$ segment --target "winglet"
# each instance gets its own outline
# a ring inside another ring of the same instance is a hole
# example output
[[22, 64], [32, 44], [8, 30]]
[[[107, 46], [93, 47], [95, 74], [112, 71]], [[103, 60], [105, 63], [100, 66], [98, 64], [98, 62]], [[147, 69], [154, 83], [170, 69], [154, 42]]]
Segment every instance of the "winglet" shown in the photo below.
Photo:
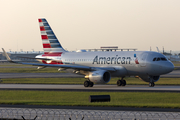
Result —
[[9, 56], [3, 48], [2, 49], [3, 51], [7, 60], [10, 62], [13, 62]]
[[158, 52], [160, 53], [159, 49], [160, 48], [156, 47]]

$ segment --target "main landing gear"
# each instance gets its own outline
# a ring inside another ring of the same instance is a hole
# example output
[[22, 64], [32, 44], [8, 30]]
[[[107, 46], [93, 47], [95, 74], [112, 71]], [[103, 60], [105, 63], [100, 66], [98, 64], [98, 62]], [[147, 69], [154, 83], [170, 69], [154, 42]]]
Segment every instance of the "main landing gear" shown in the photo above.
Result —
[[93, 87], [94, 83], [90, 81], [85, 81], [84, 83], [84, 87]]
[[123, 81], [123, 77], [121, 80], [117, 80], [117, 86], [125, 86], [126, 85], [126, 81], [124, 79]]
[[149, 87], [154, 87], [155, 85], [155, 83], [154, 82], [150, 82], [149, 85]]

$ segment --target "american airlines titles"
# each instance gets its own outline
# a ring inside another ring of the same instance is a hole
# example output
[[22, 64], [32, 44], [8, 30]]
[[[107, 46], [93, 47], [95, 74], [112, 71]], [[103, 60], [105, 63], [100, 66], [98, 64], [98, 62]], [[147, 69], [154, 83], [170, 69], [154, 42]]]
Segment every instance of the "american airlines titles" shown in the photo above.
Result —
[[131, 57], [120, 57], [117, 55], [114, 57], [101, 57], [97, 56], [93, 59], [93, 63], [91, 64], [130, 64], [131, 60]]

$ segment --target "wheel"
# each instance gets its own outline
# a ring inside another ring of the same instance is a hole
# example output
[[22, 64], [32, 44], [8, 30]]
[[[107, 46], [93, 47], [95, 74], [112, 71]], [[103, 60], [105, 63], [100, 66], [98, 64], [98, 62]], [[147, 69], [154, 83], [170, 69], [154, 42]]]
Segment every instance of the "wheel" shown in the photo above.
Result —
[[126, 86], [126, 81], [125, 80], [121, 80], [122, 82], [122, 86]]
[[150, 82], [149, 85], [149, 87], [154, 87], [155, 86], [154, 82]]
[[94, 83], [92, 82], [88, 82], [90, 83], [89, 86], [89, 87], [93, 87]]
[[120, 80], [117, 81], [117, 86], [121, 86], [122, 85], [122, 81]]
[[152, 87], [156, 86], [155, 85], [154, 81], [152, 84], [154, 85]]
[[152, 87], [152, 83], [150, 81], [149, 86], [150, 87]]
[[84, 83], [84, 87], [89, 87], [90, 84], [89, 81], [85, 81]]

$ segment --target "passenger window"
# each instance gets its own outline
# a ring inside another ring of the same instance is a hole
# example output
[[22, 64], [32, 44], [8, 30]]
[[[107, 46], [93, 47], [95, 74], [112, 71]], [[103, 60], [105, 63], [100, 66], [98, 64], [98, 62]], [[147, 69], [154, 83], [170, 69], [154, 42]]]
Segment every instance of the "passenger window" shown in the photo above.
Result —
[[153, 61], [156, 61], [156, 58], [154, 58]]
[[160, 61], [160, 58], [157, 58], [157, 61]]

